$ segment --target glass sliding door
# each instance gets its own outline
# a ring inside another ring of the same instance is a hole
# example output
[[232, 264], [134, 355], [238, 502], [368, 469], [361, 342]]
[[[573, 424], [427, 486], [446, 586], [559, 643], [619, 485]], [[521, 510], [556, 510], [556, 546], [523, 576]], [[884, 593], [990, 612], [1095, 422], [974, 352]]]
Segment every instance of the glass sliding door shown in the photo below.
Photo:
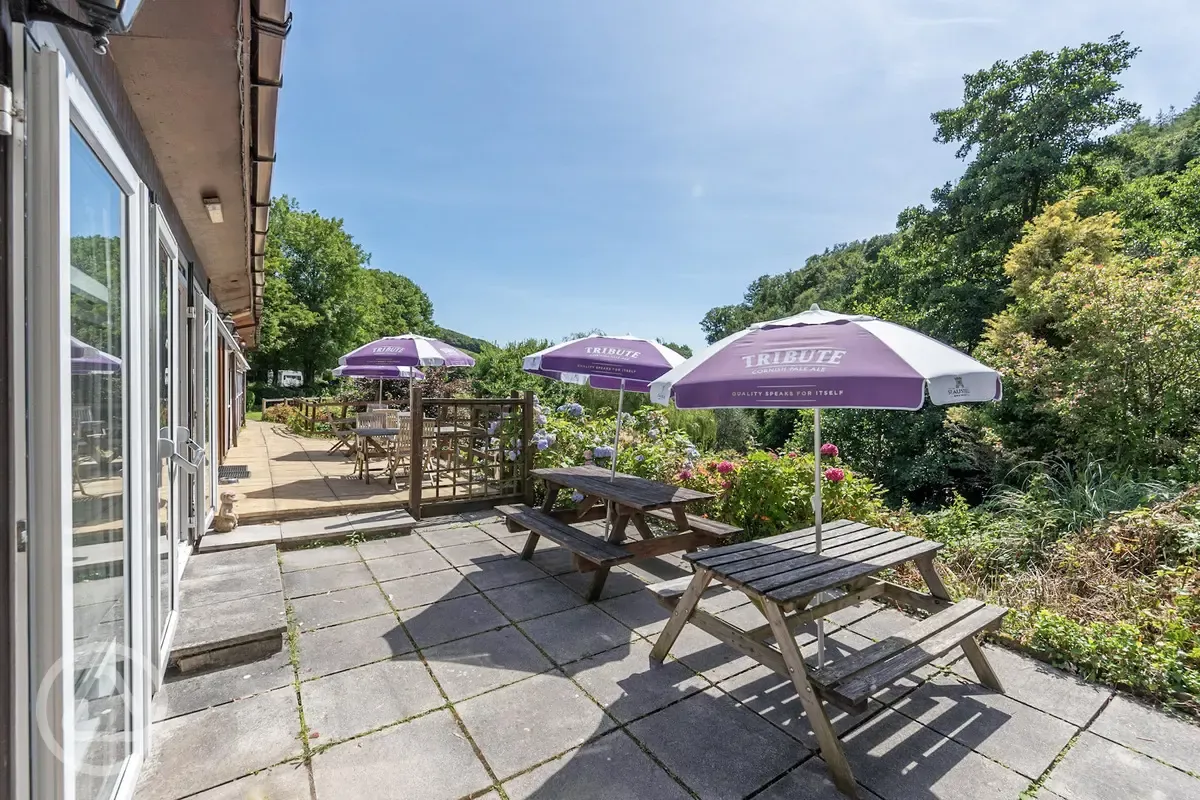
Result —
[[144, 192], [135, 172], [86, 90], [59, 53], [48, 48], [34, 54], [29, 104], [30, 191], [27, 288], [29, 536], [32, 675], [42, 676], [36, 690], [37, 741], [32, 742], [32, 794], [38, 797], [74, 796], [78, 800], [109, 800], [121, 789], [143, 749], [149, 690], [139, 655], [146, 650], [152, 586], [146, 519], [152, 471], [148, 462], [150, 410], [145, 398], [148, 301], [145, 292]]
[[[159, 647], [166, 649], [169, 630], [178, 601], [178, 581], [181, 571], [181, 551], [176, 545], [179, 530], [185, 523], [180, 511], [180, 492], [175, 484], [186, 479], [186, 473], [176, 467], [171, 455], [176, 451], [175, 428], [182, 424], [172, 402], [172, 384], [177, 374], [172, 356], [176, 341], [176, 288], [179, 256], [176, 243], [157, 208], [154, 213], [156, 228], [154, 247], [157, 258], [154, 279], [155, 308], [153, 337], [155, 341], [151, 373], [156, 384], [153, 400], [157, 415], [158, 439], [154, 452], [157, 465], [156, 527], [155, 559], [157, 563], [156, 629]], [[165, 651], [160, 658], [160, 673], [165, 665]]]

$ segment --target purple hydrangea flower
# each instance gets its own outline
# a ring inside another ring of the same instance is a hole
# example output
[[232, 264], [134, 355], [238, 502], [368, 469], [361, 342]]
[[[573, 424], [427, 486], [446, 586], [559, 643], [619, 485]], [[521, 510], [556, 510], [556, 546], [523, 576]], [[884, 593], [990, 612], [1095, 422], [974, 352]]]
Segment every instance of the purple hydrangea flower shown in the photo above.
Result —
[[578, 491], [574, 491], [571, 497], [574, 503], [579, 503], [584, 499], [584, 495]]
[[656, 428], [650, 428], [648, 431], [649, 438], [653, 439], [657, 439], [660, 433], [660, 431]]
[[635, 457], [636, 462], [643, 462], [645, 458], [645, 456], [640, 454]]
[[594, 448], [593, 452], [594, 458], [612, 458], [615, 454], [615, 449], [611, 446], [599, 446]]
[[494, 435], [500, 427], [501, 424], [499, 420], [489, 423], [487, 431], [489, 435]]
[[537, 449], [540, 451], [544, 450], [550, 447], [550, 442], [543, 438], [536, 440]]

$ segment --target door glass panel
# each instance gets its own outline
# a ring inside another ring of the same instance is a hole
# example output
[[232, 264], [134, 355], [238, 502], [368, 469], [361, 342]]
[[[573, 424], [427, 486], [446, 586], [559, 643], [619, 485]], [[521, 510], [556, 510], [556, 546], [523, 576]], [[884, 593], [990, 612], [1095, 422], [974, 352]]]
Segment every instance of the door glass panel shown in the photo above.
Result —
[[201, 442], [204, 446], [207, 458], [204, 468], [206, 472], [204, 504], [200, 514], [199, 523], [203, 527], [208, 509], [213, 508], [213, 475], [216, 461], [214, 443], [215, 439], [214, 424], [213, 376], [215, 368], [213, 315], [211, 308], [205, 308], [204, 317], [203, 352], [202, 368], [203, 374], [203, 438]]
[[70, 256], [71, 409], [70, 438], [73, 479], [72, 510], [72, 566], [74, 586], [74, 713], [77, 744], [76, 798], [108, 798], [131, 751], [131, 703], [126, 681], [128, 644], [128, 543], [124, 515], [127, 480], [125, 471], [123, 366], [127, 357], [123, 347], [122, 326], [126, 196], [80, 134], [72, 127], [70, 146]]
[[[193, 383], [191, 378], [190, 357], [191, 347], [187, 315], [188, 301], [186, 286], [182, 274], [177, 272], [176, 289], [174, 295], [176, 302], [173, 353], [175, 368], [173, 382], [175, 414], [172, 424], [174, 432], [177, 427], [190, 428], [190, 401]], [[190, 473], [177, 471], [175, 490], [177, 544], [182, 547], [188, 545], [188, 520], [194, 501], [194, 478]], [[191, 452], [188, 447], [186, 438], [181, 439], [176, 436], [176, 449], [190, 458]]]
[[[171, 291], [173, 274], [171, 256], [160, 243], [157, 274], [158, 287], [157, 342], [156, 351], [158, 362], [156, 371], [159, 376], [157, 422], [159, 428], [167, 438], [171, 438], [170, 390], [170, 344], [171, 340], [170, 313]], [[172, 608], [173, 583], [171, 526], [170, 522], [172, 510], [169, 462], [165, 458], [159, 461], [157, 508], [158, 532], [157, 555], [159, 562], [158, 574], [159, 632], [160, 641], [165, 634]]]

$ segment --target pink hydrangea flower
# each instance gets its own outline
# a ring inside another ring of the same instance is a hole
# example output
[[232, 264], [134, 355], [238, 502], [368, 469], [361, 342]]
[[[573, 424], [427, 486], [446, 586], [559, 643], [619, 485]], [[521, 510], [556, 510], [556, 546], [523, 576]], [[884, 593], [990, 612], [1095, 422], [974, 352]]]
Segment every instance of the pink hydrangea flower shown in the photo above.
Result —
[[837, 446], [831, 443], [825, 443], [820, 448], [821, 455], [828, 457], [835, 457], [839, 455], [839, 450]]
[[841, 482], [845, 477], [845, 472], [842, 468], [832, 467], [825, 470], [823, 474], [826, 479], [832, 482]]
[[678, 475], [678, 479], [682, 481], [686, 481], [691, 479], [693, 477], [693, 473], [688, 469], [682, 469]]
[[725, 460], [717, 464], [716, 469], [720, 474], [727, 474], [733, 471], [735, 467], [731, 462]]
[[723, 481], [721, 485], [723, 489], [729, 490], [728, 489], [732, 487], [730, 486], [732, 485], [731, 481], [727, 480]]

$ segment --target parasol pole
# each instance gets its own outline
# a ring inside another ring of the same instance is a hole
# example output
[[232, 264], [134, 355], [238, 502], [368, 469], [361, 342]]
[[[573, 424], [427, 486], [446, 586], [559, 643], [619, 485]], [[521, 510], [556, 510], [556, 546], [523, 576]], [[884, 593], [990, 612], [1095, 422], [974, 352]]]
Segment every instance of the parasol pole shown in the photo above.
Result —
[[[614, 438], [614, 452], [611, 460], [610, 479], [610, 483], [615, 480], [617, 457], [623, 409], [623, 397], [626, 379], [622, 377], [619, 392], [618, 408], [616, 418], [616, 430]], [[605, 537], [607, 540], [610, 529], [612, 505], [610, 501], [606, 501], [606, 516]]]
[[381, 378], [379, 382], [378, 391], [378, 402], [382, 403], [383, 399], [383, 379]]
[[[815, 552], [818, 556], [822, 551], [822, 492], [821, 453], [820, 408], [814, 408], [814, 493], [812, 497], [812, 506], [815, 517], [814, 531], [815, 535]], [[817, 618], [817, 668], [821, 669], [824, 664], [824, 638], [823, 619]], [[819, 592], [815, 600], [818, 606], [822, 600]]]

